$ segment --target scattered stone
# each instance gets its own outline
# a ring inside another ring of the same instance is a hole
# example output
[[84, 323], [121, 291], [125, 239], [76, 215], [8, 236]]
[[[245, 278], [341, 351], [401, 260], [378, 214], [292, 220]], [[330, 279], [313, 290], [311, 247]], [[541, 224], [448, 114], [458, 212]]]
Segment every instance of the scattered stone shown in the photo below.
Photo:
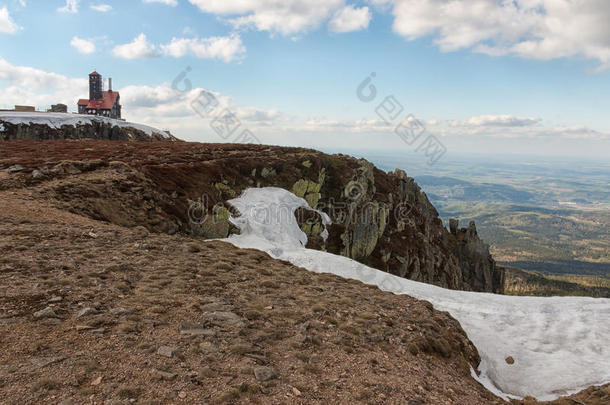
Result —
[[60, 362], [66, 359], [68, 357], [64, 356], [49, 356], [47, 357], [39, 357], [30, 359], [30, 362], [35, 369], [42, 368], [52, 364]]
[[205, 328], [202, 326], [197, 324], [185, 322], [181, 324], [180, 333], [181, 335], [198, 336], [214, 336], [217, 334], [213, 329]]
[[254, 367], [254, 374], [257, 380], [263, 382], [268, 381], [274, 379], [278, 377], [278, 373], [277, 372], [274, 368], [262, 366], [256, 366], [258, 367]]
[[50, 318], [57, 318], [57, 315], [54, 310], [50, 307], [46, 307], [45, 309], [38, 311], [34, 313], [34, 317], [37, 319]]
[[14, 165], [8, 169], [8, 173], [11, 174], [18, 173], [23, 171], [26, 169], [22, 166], [18, 165]]
[[302, 395], [301, 391], [294, 387], [292, 387], [292, 391], [295, 396], [300, 396]]
[[91, 386], [96, 386], [101, 384], [102, 380], [102, 376], [97, 377], [95, 380], [94, 379], [91, 383]]
[[106, 330], [105, 328], [97, 328], [99, 329], [95, 329], [91, 330], [91, 333], [96, 334], [104, 334]]
[[177, 350], [175, 347], [165, 346], [160, 346], [157, 351], [157, 355], [163, 356], [169, 358], [173, 357]]
[[58, 303], [62, 301], [63, 299], [63, 297], [59, 296], [54, 296], [50, 298], [48, 302], [51, 303]]
[[97, 314], [99, 312], [95, 309], [90, 307], [88, 307], [81, 309], [77, 314], [77, 319]]
[[185, 391], [180, 391], [178, 395], [178, 396], [180, 399], [184, 399], [188, 396], [187, 395]]
[[513, 357], [512, 356], [508, 356], [505, 360], [507, 364], [511, 365], [515, 363], [515, 361]]
[[41, 171], [37, 170], [33, 170], [32, 174], [32, 178], [37, 179], [43, 179], [45, 176]]
[[244, 356], [251, 358], [258, 362], [262, 364], [268, 364], [269, 362], [269, 361], [265, 356], [252, 353], [245, 353]]
[[174, 380], [177, 376], [178, 375], [174, 373], [157, 370], [155, 370], [155, 372], [157, 376], [160, 380], [164, 380], [169, 381]]
[[218, 351], [218, 347], [210, 342], [204, 342], [199, 345], [200, 350], [205, 354], [210, 354], [217, 353]]
[[243, 327], [244, 323], [242, 319], [236, 314], [231, 312], [218, 311], [205, 314], [202, 317], [204, 321], [208, 321], [216, 325], [223, 326], [239, 327]]
[[133, 310], [129, 310], [122, 307], [118, 307], [110, 310], [110, 312], [112, 315], [119, 316], [128, 315], [133, 313], [134, 312]]
[[49, 326], [56, 326], [61, 324], [61, 320], [57, 318], [46, 318], [41, 321], [41, 324]]

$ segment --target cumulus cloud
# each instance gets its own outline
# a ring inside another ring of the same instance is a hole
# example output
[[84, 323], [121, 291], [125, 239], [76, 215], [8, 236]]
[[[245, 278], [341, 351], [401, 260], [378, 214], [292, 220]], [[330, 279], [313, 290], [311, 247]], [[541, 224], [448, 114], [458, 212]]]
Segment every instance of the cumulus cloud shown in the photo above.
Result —
[[467, 49], [492, 55], [517, 55], [525, 58], [548, 59], [579, 56], [599, 62], [598, 70], [610, 68], [610, 2], [603, 0], [573, 1], [569, 0], [520, 0], [508, 1], [486, 0], [375, 0], [375, 3], [390, 5], [394, 18], [393, 30], [411, 41], [424, 36], [432, 36], [439, 47], [444, 51]]
[[0, 58], [0, 80], [5, 81], [7, 85], [0, 89], [0, 98], [1, 102], [6, 108], [16, 104], [24, 104], [40, 106], [46, 106], [60, 102], [69, 105], [74, 104], [78, 98], [88, 94], [88, 78], [73, 79], [59, 74], [46, 72], [42, 70], [30, 67], [12, 65], [4, 59]]
[[178, 4], [177, 0], [143, 0], [144, 3], [160, 3], [165, 4], [171, 6], [175, 6]]
[[245, 55], [246, 49], [242, 42], [240, 37], [236, 34], [224, 37], [194, 38], [174, 38], [167, 44], [163, 44], [159, 46], [149, 42], [143, 32], [130, 43], [116, 46], [113, 51], [115, 56], [126, 59], [137, 59], [166, 56], [177, 58], [183, 57], [189, 55], [204, 59], [218, 59], [228, 63], [236, 60], [240, 60]]
[[111, 6], [107, 4], [99, 4], [95, 5], [93, 4], [90, 6], [92, 10], [104, 13], [108, 12], [112, 10], [112, 6]]
[[91, 54], [95, 52], [96, 51], [96, 47], [95, 45], [92, 41], [80, 38], [76, 36], [74, 36], [70, 42], [71, 46], [75, 48], [79, 53], [84, 54]]
[[22, 28], [16, 24], [12, 19], [6, 6], [0, 8], [0, 34], [11, 34], [15, 33]]
[[67, 13], [77, 13], [78, 11], [79, 4], [80, 0], [66, 0], [66, 4], [62, 7], [58, 8], [59, 13], [60, 12]]
[[302, 33], [319, 26], [325, 21], [338, 9], [344, 5], [345, 0], [288, 0], [280, 1], [258, 0], [188, 0], [193, 4], [197, 6], [201, 11], [230, 17], [229, 21], [237, 28], [242, 27], [252, 27], [261, 31], [267, 31], [284, 35], [293, 35]]
[[347, 32], [357, 31], [368, 28], [372, 15], [368, 7], [356, 8], [351, 5], [349, 5], [337, 11], [334, 14], [328, 25], [330, 30], [334, 32], [344, 33]]
[[188, 55], [192, 55], [198, 58], [207, 59], [218, 59], [228, 63], [240, 59], [244, 56], [246, 49], [239, 36], [234, 34], [226, 37], [194, 38], [173, 38], [169, 44], [161, 46], [161, 50], [164, 55], [170, 56], [178, 58]]
[[145, 34], [141, 33], [132, 42], [125, 44], [115, 46], [112, 53], [117, 57], [125, 59], [137, 59], [150, 58], [160, 56], [156, 49], [156, 46], [148, 41]]

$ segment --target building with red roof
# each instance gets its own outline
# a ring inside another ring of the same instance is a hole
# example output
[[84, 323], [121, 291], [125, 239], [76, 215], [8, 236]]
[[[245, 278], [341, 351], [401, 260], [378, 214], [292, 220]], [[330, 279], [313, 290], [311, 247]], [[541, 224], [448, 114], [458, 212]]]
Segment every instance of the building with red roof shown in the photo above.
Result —
[[89, 99], [78, 99], [78, 113], [103, 116], [116, 119], [121, 119], [120, 93], [112, 90], [112, 79], [110, 78], [108, 82], [109, 83], [107, 92], [103, 90], [103, 83], [102, 76], [94, 70], [89, 76]]

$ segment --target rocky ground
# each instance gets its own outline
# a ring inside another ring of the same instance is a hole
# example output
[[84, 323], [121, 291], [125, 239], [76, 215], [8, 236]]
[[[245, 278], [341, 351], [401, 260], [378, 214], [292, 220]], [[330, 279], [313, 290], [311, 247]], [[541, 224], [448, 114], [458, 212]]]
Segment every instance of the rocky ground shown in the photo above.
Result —
[[[247, 188], [268, 186], [284, 188], [305, 199], [311, 207], [324, 211], [332, 219], [327, 239], [322, 238], [321, 217], [313, 218], [301, 227], [310, 239], [308, 247], [346, 256], [375, 268], [414, 280], [438, 285], [447, 288], [501, 293], [504, 285], [503, 271], [497, 269], [486, 244], [479, 239], [474, 224], [462, 229], [455, 227], [450, 231], [444, 227], [435, 209], [416, 183], [402, 171], [384, 172], [365, 160], [342, 155], [329, 155], [309, 149], [252, 145], [208, 144], [180, 142], [129, 142], [84, 140], [78, 141], [6, 141], [0, 149], [0, 170], [9, 170], [0, 188], [28, 187], [36, 190], [38, 198], [54, 200], [57, 206], [94, 218], [125, 226], [143, 226], [154, 232], [195, 234], [207, 238], [224, 238], [231, 232], [227, 201], [238, 196]], [[191, 207], [201, 204], [208, 216], [204, 222], [193, 221]]]
[[469, 365], [478, 363], [478, 354], [457, 322], [447, 314], [433, 310], [429, 303], [381, 292], [357, 282], [344, 280], [332, 275], [318, 275], [272, 259], [258, 251], [240, 250], [222, 242], [207, 242], [187, 236], [152, 234], [143, 228], [126, 228], [93, 220], [56, 209], [31, 197], [27, 190], [0, 192], [0, 248], [3, 253], [0, 264], [3, 281], [0, 291], [0, 402], [9, 404], [218, 403], [340, 403], [478, 404], [499, 403], [469, 376]]
[[[469, 368], [478, 364], [478, 353], [454, 318], [433, 309], [428, 302], [386, 293], [369, 286], [330, 275], [315, 274], [251, 250], [241, 250], [222, 242], [211, 242], [170, 229], [153, 232], [126, 220], [160, 218], [155, 194], [144, 199], [138, 175], [120, 163], [106, 163], [101, 170], [90, 170], [80, 162], [57, 163], [57, 156], [40, 152], [35, 161], [21, 157], [20, 165], [41, 167], [49, 161], [56, 171], [15, 170], [15, 163], [0, 169], [0, 321], [0, 404], [132, 404], [274, 403], [467, 404], [502, 404], [470, 376]], [[556, 404], [610, 404], [610, 387], [588, 389], [573, 398], [558, 400]], [[95, 154], [95, 148], [76, 144], [87, 153]], [[98, 212], [105, 212], [107, 217], [94, 219]]]

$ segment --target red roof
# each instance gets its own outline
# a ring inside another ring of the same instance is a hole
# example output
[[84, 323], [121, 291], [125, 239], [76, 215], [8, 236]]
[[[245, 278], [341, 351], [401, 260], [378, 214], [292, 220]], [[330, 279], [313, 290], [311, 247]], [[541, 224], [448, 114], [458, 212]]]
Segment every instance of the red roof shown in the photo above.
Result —
[[89, 74], [91, 75], [88, 76], [102, 76], [97, 72], [95, 71]]
[[80, 99], [78, 102], [78, 105], [86, 105], [86, 109], [112, 109], [115, 102], [119, 95], [119, 93], [114, 91], [103, 91], [101, 99], [93, 100]]

